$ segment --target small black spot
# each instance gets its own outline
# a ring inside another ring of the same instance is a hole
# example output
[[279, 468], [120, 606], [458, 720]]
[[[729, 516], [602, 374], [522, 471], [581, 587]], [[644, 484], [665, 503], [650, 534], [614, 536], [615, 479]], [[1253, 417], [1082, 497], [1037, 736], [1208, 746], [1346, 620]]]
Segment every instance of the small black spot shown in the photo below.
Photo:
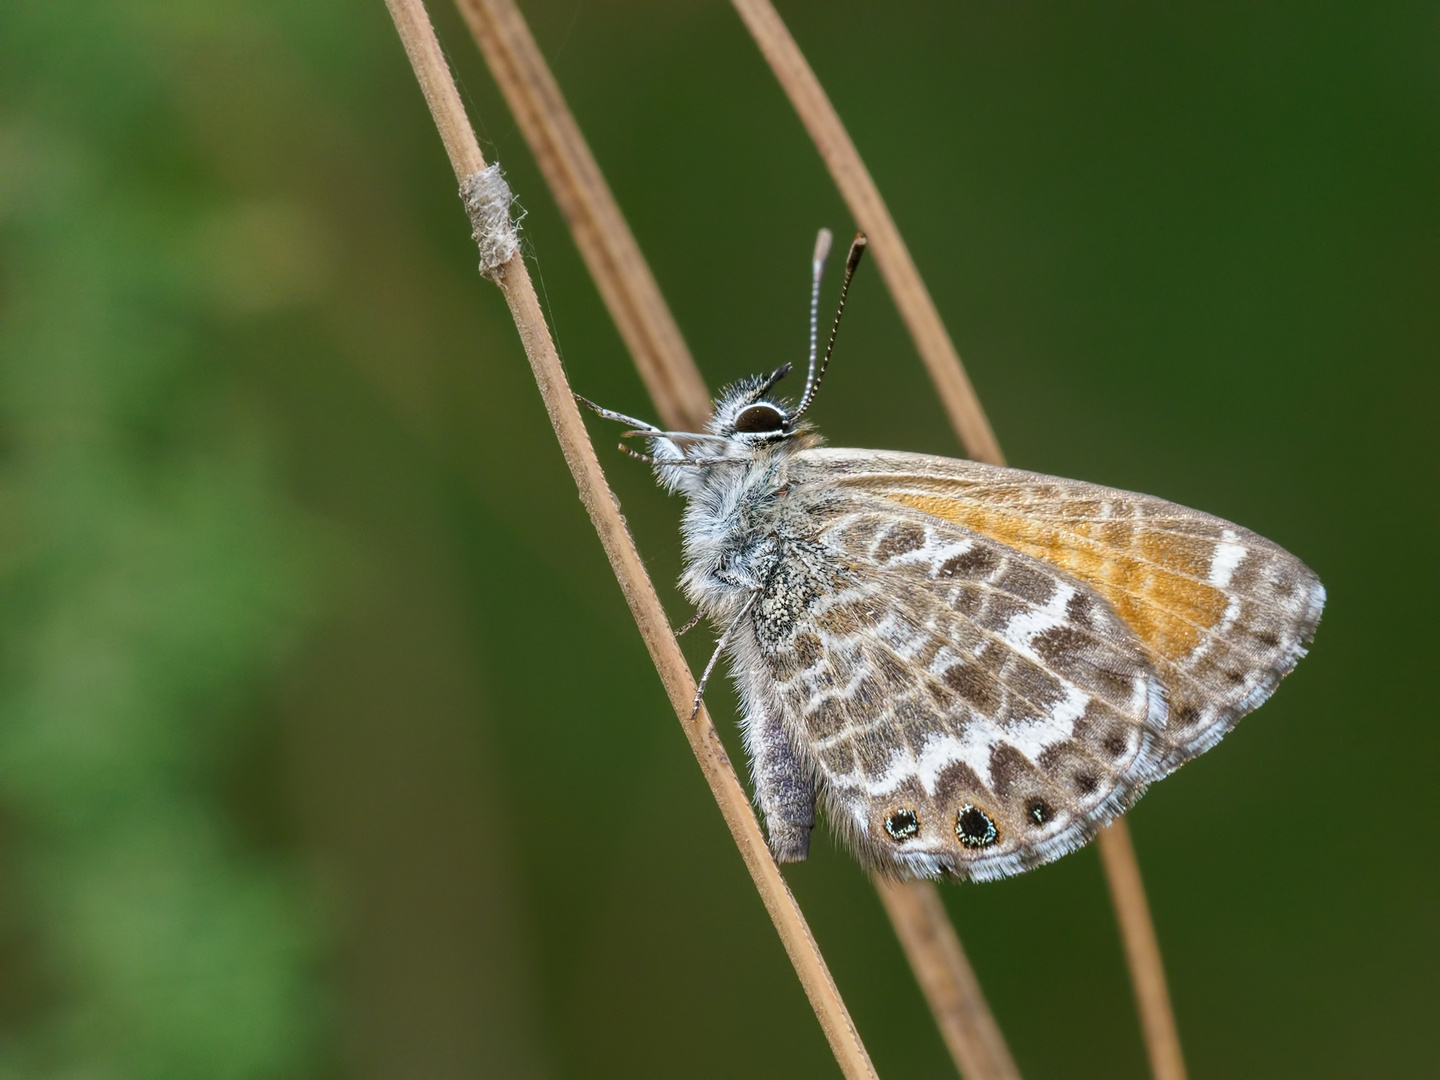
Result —
[[972, 804], [967, 803], [958, 810], [955, 831], [962, 845], [968, 848], [984, 848], [996, 843], [999, 836], [998, 830], [993, 820], [982, 810]]
[[1274, 632], [1267, 630], [1261, 630], [1254, 633], [1255, 639], [1261, 644], [1272, 649], [1280, 644], [1280, 639]]
[[893, 812], [885, 821], [884, 826], [891, 838], [897, 841], [903, 841], [912, 837], [918, 833], [919, 829], [918, 817], [914, 810], [907, 808], [902, 808]]
[[1026, 805], [1026, 813], [1028, 817], [1036, 826], [1042, 826], [1052, 819], [1054, 813], [1052, 808], [1044, 799], [1036, 797], [1029, 800]]
[[1099, 785], [1099, 780], [1093, 773], [1081, 772], [1074, 775], [1075, 788], [1083, 796], [1088, 796], [1094, 793]]
[[1116, 731], [1106, 737], [1103, 743], [1104, 750], [1114, 759], [1120, 758], [1128, 749], [1128, 740], [1123, 732]]
[[1201, 719], [1199, 711], [1194, 705], [1185, 705], [1174, 711], [1174, 718], [1177, 727], [1182, 729], [1192, 726]]

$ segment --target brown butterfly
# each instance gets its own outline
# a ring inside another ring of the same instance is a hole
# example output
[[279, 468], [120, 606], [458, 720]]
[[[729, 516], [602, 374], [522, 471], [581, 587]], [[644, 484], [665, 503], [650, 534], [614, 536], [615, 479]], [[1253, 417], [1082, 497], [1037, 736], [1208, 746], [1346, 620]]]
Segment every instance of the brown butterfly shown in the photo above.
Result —
[[[816, 312], [828, 234], [823, 231], [813, 264], [809, 377], [794, 408], [772, 394], [790, 366], [724, 390], [703, 433], [672, 432], [587, 404], [646, 438], [660, 483], [685, 495], [683, 589], [722, 633], [696, 699], [720, 654], [728, 655], [744, 711], [744, 739], [773, 854], [780, 862], [805, 859], [817, 803], [865, 865], [893, 876], [991, 879], [1024, 871], [1081, 846], [1160, 778], [1209, 748], [1268, 696], [1305, 653], [1326, 595], [1316, 575], [1283, 548], [1237, 525], [1146, 495], [970, 461], [891, 451], [827, 448], [802, 417], [812, 403], [833, 351], [835, 331], [817, 368]], [[861, 235], [848, 257], [839, 312], [865, 244]]]

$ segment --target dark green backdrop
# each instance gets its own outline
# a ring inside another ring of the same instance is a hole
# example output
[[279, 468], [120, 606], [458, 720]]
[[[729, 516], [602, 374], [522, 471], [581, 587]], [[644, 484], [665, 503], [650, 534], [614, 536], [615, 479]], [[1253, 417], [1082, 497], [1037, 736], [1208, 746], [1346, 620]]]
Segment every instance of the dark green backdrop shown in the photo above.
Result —
[[[8, 3], [0, 20], [0, 1076], [173, 1077], [781, 1077], [834, 1075], [827, 1049], [677, 727], [565, 472], [499, 293], [480, 279], [451, 174], [380, 0]], [[1318, 570], [1331, 596], [1312, 654], [1258, 716], [1145, 799], [1131, 817], [1194, 1077], [1437, 1076], [1436, 657], [1437, 15], [1427, 4], [782, 4], [894, 212], [1014, 464], [1157, 494], [1236, 520], [1286, 545]], [[817, 226], [853, 227], [798, 122], [725, 3], [525, 4], [525, 10], [711, 385], [802, 357], [809, 252]], [[1141, 1077], [1145, 1062], [1099, 865], [1090, 849], [1013, 882], [946, 890], [950, 909], [1026, 1077]], [[453, 11], [433, 8], [486, 148], [504, 165], [526, 210], [525, 241], [572, 380], [587, 395], [641, 416], [652, 410], [521, 139]], [[947, 1058], [867, 880], [824, 839], [809, 863], [787, 871], [883, 1077], [951, 1076]], [[816, 420], [834, 443], [953, 453], [958, 449], [873, 266], [863, 268]], [[657, 582], [676, 578], [678, 505], [602, 442], [602, 455]], [[734, 698], [718, 687], [710, 700], [729, 738]], [[686, 639], [698, 664], [711, 639]]]

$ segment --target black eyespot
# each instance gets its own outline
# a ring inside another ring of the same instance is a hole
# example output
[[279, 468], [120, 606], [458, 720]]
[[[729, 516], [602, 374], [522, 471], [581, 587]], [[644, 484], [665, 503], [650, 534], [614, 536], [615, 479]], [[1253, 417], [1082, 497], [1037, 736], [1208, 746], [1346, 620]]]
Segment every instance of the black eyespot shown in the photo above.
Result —
[[1045, 800], [1037, 797], [1032, 799], [1026, 804], [1026, 815], [1037, 825], [1043, 825], [1053, 818], [1053, 810]]
[[997, 842], [999, 834], [994, 821], [982, 810], [972, 804], [966, 804], [958, 811], [955, 829], [958, 838], [963, 846], [970, 848], [982, 848], [990, 846]]
[[748, 406], [739, 413], [735, 421], [736, 432], [760, 433], [780, 431], [785, 427], [786, 415], [773, 405], [762, 402]]
[[895, 811], [885, 820], [884, 827], [891, 838], [897, 841], [903, 841], [917, 834], [919, 830], [919, 824], [917, 815], [912, 809], [903, 808]]

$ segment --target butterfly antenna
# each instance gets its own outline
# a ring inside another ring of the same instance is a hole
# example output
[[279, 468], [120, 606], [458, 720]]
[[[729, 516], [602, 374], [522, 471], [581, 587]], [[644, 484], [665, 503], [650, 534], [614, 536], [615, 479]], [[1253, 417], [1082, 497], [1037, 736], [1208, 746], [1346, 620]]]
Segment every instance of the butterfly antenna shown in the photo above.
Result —
[[[791, 422], [799, 418], [812, 404], [829, 363], [835, 344], [839, 326], [845, 307], [848, 290], [861, 258], [867, 245], [867, 239], [863, 233], [857, 233], [852, 242], [847, 258], [838, 307], [825, 353], [817, 371], [815, 364], [815, 303], [812, 299], [812, 344], [810, 374], [802, 401], [793, 415], [789, 418]], [[814, 297], [818, 300], [818, 260]], [[817, 243], [817, 256], [820, 252], [821, 245]]]
[[812, 260], [812, 286], [809, 313], [809, 350], [807, 380], [802, 398], [808, 397], [810, 389], [816, 378], [818, 351], [818, 309], [824, 266], [830, 252], [834, 236], [828, 228], [821, 228], [818, 233]]

